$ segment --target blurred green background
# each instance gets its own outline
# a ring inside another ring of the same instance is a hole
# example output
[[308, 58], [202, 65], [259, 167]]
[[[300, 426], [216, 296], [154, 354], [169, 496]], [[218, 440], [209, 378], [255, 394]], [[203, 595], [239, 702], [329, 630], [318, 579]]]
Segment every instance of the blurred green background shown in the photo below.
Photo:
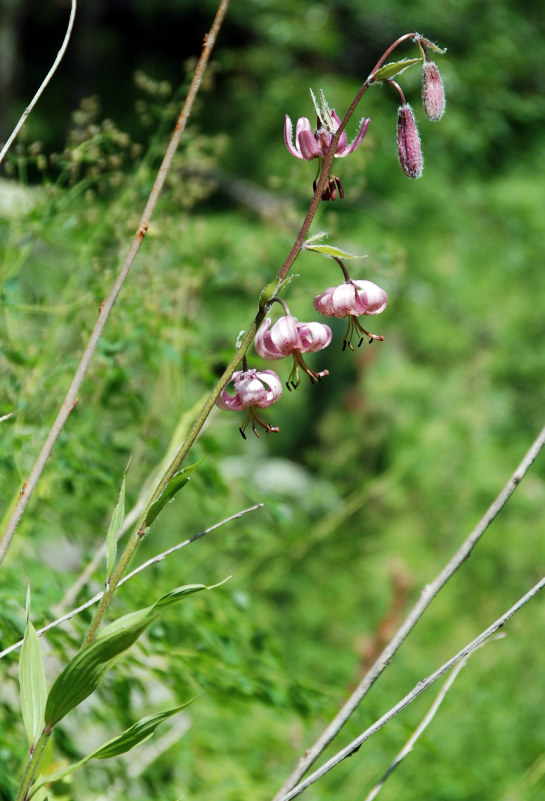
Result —
[[[216, 47], [207, 80], [148, 235], [112, 316], [72, 414], [9, 551], [0, 582], [0, 649], [12, 644], [23, 632], [26, 585], [31, 584], [33, 621], [39, 626], [102, 588], [103, 564], [76, 594], [76, 580], [101, 545], [128, 461], [127, 490], [129, 509], [175, 436], [179, 440], [254, 314], [259, 293], [283, 263], [310, 200], [315, 167], [288, 155], [282, 137], [284, 115], [312, 117], [309, 86], [341, 113], [386, 47], [404, 32], [416, 30], [449, 50], [439, 61], [447, 92], [447, 114], [439, 124], [423, 120], [418, 66], [399, 78], [420, 123], [426, 170], [418, 183], [404, 177], [395, 157], [396, 94], [385, 87], [369, 90], [359, 113], [373, 119], [358, 153], [335, 164], [345, 189], [345, 200], [322, 205], [311, 232], [327, 231], [335, 244], [368, 257], [351, 265], [353, 277], [376, 281], [390, 294], [386, 312], [369, 323], [386, 341], [343, 354], [341, 320], [329, 349], [308, 361], [331, 375], [315, 388], [304, 383], [265, 413], [280, 435], [241, 440], [239, 415], [215, 412], [190, 461], [207, 458], [141, 544], [140, 562], [248, 505], [266, 504], [147, 570], [120, 591], [111, 615], [139, 608], [180, 583], [230, 581], [171, 609], [108, 678], [98, 694], [59, 725], [49, 764], [75, 760], [140, 717], [199, 696], [187, 712], [126, 758], [92, 764], [50, 793], [50, 799], [197, 799], [239, 801], [270, 798], [369, 666], [389, 626], [392, 631], [479, 519], [543, 425], [545, 304], [543, 91], [545, 7], [498, 0], [386, 1], [234, 0]], [[91, 327], [133, 234], [215, 8], [212, 2], [106, 1], [82, 4], [67, 57], [13, 149], [0, 184], [0, 414], [15, 413], [0, 429], [2, 515], [9, 509], [52, 423]], [[538, 801], [545, 790], [543, 603], [539, 597], [506, 627], [507, 638], [478, 652], [462, 672], [430, 728], [381, 793], [383, 800]], [[541, 458], [466, 564], [434, 603], [337, 742], [345, 744], [511, 605], [544, 572], [544, 464]], [[54, 58], [64, 33], [69, 4], [10, 1], [2, 11], [2, 136], [6, 137]], [[362, 800], [429, 707], [429, 692], [306, 794], [308, 798]], [[0, 799], [14, 799], [26, 747], [18, 708], [16, 655], [3, 660], [0, 709]], [[284, 298], [299, 320], [313, 319], [312, 297], [343, 278], [334, 262], [304, 252]], [[44, 644], [49, 682], [79, 644], [88, 615], [52, 632]], [[254, 366], [273, 366], [285, 381], [288, 364], [267, 365], [255, 356]]]

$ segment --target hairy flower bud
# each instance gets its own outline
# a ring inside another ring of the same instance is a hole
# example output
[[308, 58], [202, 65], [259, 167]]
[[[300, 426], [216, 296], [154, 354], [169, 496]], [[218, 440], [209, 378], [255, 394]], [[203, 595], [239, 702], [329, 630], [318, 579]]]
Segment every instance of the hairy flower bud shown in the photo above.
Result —
[[412, 109], [408, 103], [400, 106], [398, 111], [397, 138], [398, 156], [401, 168], [406, 176], [412, 178], [416, 179], [421, 177], [423, 169], [423, 160], [419, 135]]
[[434, 62], [426, 61], [423, 66], [423, 79], [422, 94], [423, 106], [426, 116], [432, 121], [437, 121], [441, 119], [445, 111], [446, 101], [442, 79], [438, 67]]

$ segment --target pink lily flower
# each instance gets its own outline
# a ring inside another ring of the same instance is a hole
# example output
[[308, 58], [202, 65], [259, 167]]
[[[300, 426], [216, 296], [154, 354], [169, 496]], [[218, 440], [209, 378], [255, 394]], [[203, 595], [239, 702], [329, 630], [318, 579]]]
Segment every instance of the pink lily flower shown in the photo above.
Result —
[[312, 383], [316, 383], [329, 374], [328, 370], [317, 372], [311, 370], [302, 357], [302, 353], [316, 352], [325, 348], [330, 344], [332, 336], [331, 329], [327, 325], [317, 322], [301, 323], [288, 312], [273, 325], [270, 318], [266, 317], [255, 337], [254, 344], [257, 352], [262, 358], [276, 360], [289, 356], [293, 357], [294, 364], [286, 385], [289, 390], [298, 386], [300, 382], [299, 367], [308, 375]]
[[234, 384], [235, 396], [230, 396], [224, 388], [216, 402], [217, 406], [222, 410], [247, 411], [246, 419], [240, 429], [242, 435], [245, 440], [245, 428], [251, 423], [252, 429], [257, 436], [256, 424], [264, 428], [268, 432], [278, 433], [279, 429], [268, 424], [260, 417], [256, 410], [260, 408], [268, 408], [282, 396], [282, 384], [277, 374], [271, 370], [258, 371], [254, 368], [234, 372], [230, 382]]
[[[329, 108], [322, 91], [320, 94], [321, 104], [320, 106], [311, 90], [313, 101], [317, 115], [317, 129], [313, 132], [308, 118], [304, 117], [299, 118], [296, 124], [295, 135], [295, 145], [293, 141], [293, 125], [289, 116], [285, 115], [284, 140], [288, 151], [295, 157], [306, 160], [317, 158], [323, 159], [327, 153], [332, 140], [340, 125], [341, 120], [334, 110]], [[360, 121], [360, 130], [354, 140], [348, 145], [346, 131], [342, 131], [334, 156], [336, 158], [343, 158], [354, 152], [362, 142], [367, 130], [370, 119], [366, 117]], [[337, 188], [342, 199], [343, 189], [338, 177], [330, 175], [322, 194], [322, 200], [336, 199]], [[317, 184], [314, 180], [314, 190]]]
[[314, 298], [314, 305], [317, 311], [325, 316], [341, 318], [349, 317], [348, 326], [344, 339], [343, 350], [347, 345], [352, 349], [351, 339], [353, 334], [361, 335], [358, 347], [362, 344], [364, 338], [369, 337], [370, 343], [374, 340], [383, 341], [383, 337], [369, 332], [363, 328], [359, 322], [358, 317], [362, 315], [378, 315], [386, 308], [388, 297], [385, 291], [372, 282], [365, 280], [354, 280], [350, 279], [340, 285], [326, 289], [323, 293]]

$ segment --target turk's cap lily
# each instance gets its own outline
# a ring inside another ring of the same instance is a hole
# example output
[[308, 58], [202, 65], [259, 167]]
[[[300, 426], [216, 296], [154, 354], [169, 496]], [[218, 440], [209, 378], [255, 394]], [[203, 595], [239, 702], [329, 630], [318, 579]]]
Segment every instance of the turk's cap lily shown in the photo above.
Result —
[[246, 369], [239, 371], [235, 371], [231, 379], [235, 390], [235, 396], [229, 395], [225, 388], [216, 401], [216, 405], [223, 410], [241, 411], [246, 410], [246, 417], [239, 430], [243, 438], [246, 439], [245, 430], [249, 424], [258, 438], [257, 426], [262, 427], [268, 433], [278, 433], [279, 428], [269, 425], [259, 414], [257, 409], [269, 407], [282, 396], [282, 384], [277, 374], [271, 370]]
[[274, 360], [280, 359], [291, 355], [293, 359], [293, 367], [286, 384], [288, 389], [296, 388], [300, 382], [300, 368], [308, 375], [312, 383], [316, 383], [329, 374], [328, 369], [318, 372], [311, 370], [302, 357], [302, 353], [316, 352], [325, 348], [330, 344], [332, 337], [332, 332], [328, 325], [317, 322], [301, 323], [289, 313], [282, 317], [271, 327], [272, 322], [270, 318], [265, 318], [255, 338], [255, 347], [258, 354], [263, 358]]
[[298, 353], [316, 352], [325, 348], [330, 344], [332, 336], [331, 329], [327, 325], [317, 322], [308, 322], [301, 323], [291, 315], [285, 314], [273, 326], [270, 318], [265, 318], [255, 338], [255, 347], [258, 354], [264, 359], [277, 360]]
[[227, 410], [241, 411], [250, 407], [267, 408], [280, 398], [282, 394], [282, 384], [277, 374], [273, 371], [268, 369], [260, 371], [253, 369], [234, 372], [231, 380], [234, 386], [235, 392], [234, 396], [229, 395], [225, 388], [217, 399], [216, 404], [220, 409]]
[[350, 316], [371, 315], [380, 314], [386, 307], [388, 300], [387, 293], [377, 285], [370, 281], [364, 280], [351, 280], [337, 286], [328, 288], [314, 299], [314, 305], [317, 311], [325, 316], [342, 318]]
[[314, 304], [316, 310], [325, 316], [341, 318], [348, 318], [348, 325], [343, 341], [343, 351], [347, 346], [353, 350], [352, 337], [357, 336], [359, 340], [358, 347], [362, 344], [364, 338], [368, 338], [370, 343], [374, 340], [383, 341], [383, 336], [374, 334], [363, 328], [358, 319], [359, 315], [376, 315], [381, 313], [387, 305], [388, 297], [385, 291], [372, 282], [365, 280], [354, 280], [350, 279], [338, 286], [328, 288], [320, 295], [315, 297]]
[[[289, 116], [285, 115], [284, 138], [287, 149], [295, 157], [306, 160], [311, 160], [315, 158], [325, 158], [333, 137], [341, 124], [341, 120], [335, 111], [329, 108], [322, 91], [320, 95], [321, 103], [320, 105], [311, 91], [313, 101], [317, 115], [317, 127], [314, 131], [308, 118], [302, 117], [297, 120], [295, 131], [295, 145], [293, 141], [293, 125]], [[365, 136], [370, 119], [364, 117], [360, 122], [360, 129], [354, 140], [349, 145], [345, 130], [341, 134], [334, 156], [338, 158], [346, 157], [357, 149]]]

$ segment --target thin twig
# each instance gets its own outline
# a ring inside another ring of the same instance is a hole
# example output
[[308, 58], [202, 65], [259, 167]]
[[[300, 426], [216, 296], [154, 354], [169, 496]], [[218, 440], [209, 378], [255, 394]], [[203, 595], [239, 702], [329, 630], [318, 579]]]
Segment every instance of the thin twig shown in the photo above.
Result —
[[[238, 512], [228, 517], [204, 530], [198, 532], [189, 538], [165, 551], [151, 558], [128, 574], [120, 581], [118, 586], [120, 586], [150, 566], [159, 562], [171, 554], [181, 549], [217, 529], [224, 525], [249, 513], [263, 507], [264, 503], [260, 503]], [[100, 600], [104, 594], [102, 590], [83, 604], [60, 617], [41, 628], [36, 632], [39, 636], [69, 620], [86, 609], [92, 606]], [[21, 647], [23, 642], [22, 638], [21, 640], [13, 644], [0, 652], [0, 659]]]
[[522, 461], [474, 529], [433, 582], [424, 588], [417, 602], [394, 636], [335, 717], [312, 746], [307, 750], [290, 776], [272, 801], [278, 801], [286, 797], [286, 793], [298, 782], [341, 729], [378, 678], [387, 666], [403, 642], [414, 627], [434, 598], [469, 556], [478, 541], [509, 499], [545, 445], [545, 426], [530, 447]]
[[[469, 657], [465, 657], [453, 669], [434, 700], [428, 711], [413, 733], [399, 752], [381, 778], [369, 792], [364, 801], [373, 801], [381, 790], [387, 780], [403, 760], [413, 749], [414, 745], [433, 719], [451, 687], [456, 679], [458, 675], [466, 664]], [[505, 637], [505, 634], [499, 634], [478, 646], [482, 647], [492, 640]]]
[[12, 412], [10, 412], [0, 417], [0, 422], [2, 422], [12, 417], [14, 413]]
[[410, 704], [422, 693], [443, 675], [461, 660], [468, 656], [494, 634], [518, 611], [541, 590], [545, 587], [545, 576], [536, 584], [505, 613], [479, 635], [428, 677], [418, 682], [412, 690], [400, 701], [367, 729], [315, 771], [284, 795], [280, 796], [280, 801], [290, 801], [301, 793], [346, 758], [357, 752], [361, 745]]
[[[167, 451], [156, 466], [151, 470], [141, 487], [138, 499], [132, 508], [125, 517], [119, 533], [119, 539], [135, 524], [145, 507], [150, 495], [150, 488], [154, 486], [158, 477], [162, 474], [176, 452], [182, 439], [195, 413], [203, 401], [199, 399], [191, 408], [183, 412], [171, 438]], [[95, 553], [82, 572], [77, 578], [72, 586], [68, 588], [60, 602], [53, 607], [54, 614], [61, 617], [66, 608], [73, 606], [78, 595], [104, 558], [107, 550], [107, 542], [105, 537], [102, 543], [97, 549]]]
[[76, 0], [72, 0], [71, 5], [71, 10], [68, 24], [64, 39], [60, 49], [51, 68], [30, 103], [24, 111], [13, 131], [0, 152], [0, 165], [13, 142], [50, 81], [65, 54], [72, 32], [75, 17], [77, 4]]
[[45, 441], [27, 480], [23, 485], [0, 542], [0, 565], [4, 557], [15, 531], [52, 451], [56, 441], [78, 399], [77, 395], [117, 297], [129, 272], [148, 229], [150, 220], [162, 190], [175, 153], [178, 147], [187, 123], [213, 47], [230, 0], [221, 0], [215, 20], [209, 33], [205, 36], [201, 55], [182, 109], [135, 234], [124, 261], [110, 293], [101, 305], [97, 321], [82, 355], [71, 384], [51, 429]]

